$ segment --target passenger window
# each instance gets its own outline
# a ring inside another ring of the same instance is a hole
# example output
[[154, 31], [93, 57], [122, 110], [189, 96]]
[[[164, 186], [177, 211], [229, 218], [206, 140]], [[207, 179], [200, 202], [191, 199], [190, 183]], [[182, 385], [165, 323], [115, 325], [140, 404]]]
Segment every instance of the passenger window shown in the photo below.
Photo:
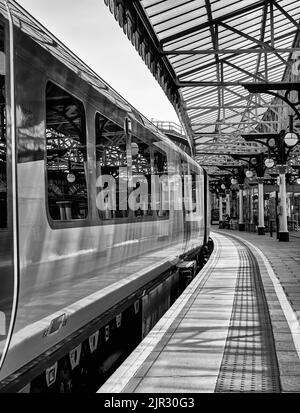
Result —
[[4, 28], [0, 25], [0, 228], [7, 228], [7, 152], [6, 129], [6, 108], [5, 85], [5, 65], [4, 42]]
[[97, 205], [99, 217], [103, 220], [118, 218], [128, 218], [127, 188], [128, 186], [127, 169], [127, 139], [123, 128], [97, 112], [96, 117], [96, 162], [97, 192]]
[[151, 200], [152, 182], [152, 176], [156, 174], [159, 177], [167, 173], [167, 159], [165, 153], [148, 144], [147, 142], [133, 135], [126, 136], [124, 128], [101, 114], [96, 113], [96, 178], [97, 194], [96, 203], [100, 220], [106, 220], [128, 218], [140, 219], [147, 217], [167, 216], [169, 211], [162, 208], [161, 203], [161, 199], [158, 199], [154, 208]]
[[76, 98], [69, 93], [57, 86], [49, 82], [46, 89], [46, 126], [47, 160], [48, 202], [49, 212], [52, 219], [63, 221], [83, 219], [87, 218], [88, 210], [87, 181], [87, 156], [86, 133], [85, 117], [83, 104]]

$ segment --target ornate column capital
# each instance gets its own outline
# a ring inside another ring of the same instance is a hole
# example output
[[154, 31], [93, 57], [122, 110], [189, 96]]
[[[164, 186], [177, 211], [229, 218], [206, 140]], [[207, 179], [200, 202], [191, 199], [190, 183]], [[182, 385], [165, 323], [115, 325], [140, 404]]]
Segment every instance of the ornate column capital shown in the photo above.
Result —
[[239, 184], [239, 189], [242, 190], [244, 189], [244, 184]]
[[277, 165], [279, 173], [280, 174], [285, 174], [287, 171], [287, 165]]
[[228, 195], [232, 192], [231, 191], [230, 189], [226, 189], [225, 191], [226, 195]]
[[264, 178], [262, 177], [257, 177], [257, 180], [258, 184], [263, 184], [264, 182]]

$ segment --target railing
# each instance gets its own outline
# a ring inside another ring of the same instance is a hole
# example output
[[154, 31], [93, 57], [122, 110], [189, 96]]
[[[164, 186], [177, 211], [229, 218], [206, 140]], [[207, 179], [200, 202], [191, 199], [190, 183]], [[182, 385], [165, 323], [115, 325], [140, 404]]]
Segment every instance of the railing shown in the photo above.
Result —
[[151, 122], [159, 129], [164, 131], [165, 132], [173, 133], [177, 134], [181, 136], [185, 136], [185, 134], [183, 128], [179, 125], [174, 122], [163, 121], [159, 121], [152, 119]]

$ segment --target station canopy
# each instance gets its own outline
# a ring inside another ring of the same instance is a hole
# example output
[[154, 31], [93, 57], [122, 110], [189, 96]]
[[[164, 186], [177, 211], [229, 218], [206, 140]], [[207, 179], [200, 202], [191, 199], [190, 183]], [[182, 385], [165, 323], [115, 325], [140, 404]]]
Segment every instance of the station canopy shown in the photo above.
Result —
[[[300, 0], [267, 0], [263, 1], [243, 0], [104, 0], [146, 64], [162, 87], [175, 108], [192, 146], [195, 158], [202, 164], [232, 162], [227, 155], [234, 153], [262, 152], [262, 146], [257, 143], [245, 142], [241, 134], [278, 132], [287, 129], [290, 110], [282, 100], [266, 93], [250, 93], [243, 84], [256, 83], [265, 84], [300, 81], [296, 69], [300, 53]], [[295, 116], [295, 128], [300, 127]], [[284, 94], [283, 90], [278, 93]]]

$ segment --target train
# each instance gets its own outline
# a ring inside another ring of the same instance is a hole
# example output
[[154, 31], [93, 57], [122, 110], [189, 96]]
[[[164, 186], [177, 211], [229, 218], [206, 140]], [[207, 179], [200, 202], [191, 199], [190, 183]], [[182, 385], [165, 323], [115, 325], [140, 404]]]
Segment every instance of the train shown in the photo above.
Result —
[[[176, 298], [180, 282], [179, 273], [194, 274], [207, 249], [210, 231], [210, 210], [208, 177], [205, 170], [158, 129], [76, 56], [15, 1], [0, 0], [0, 271], [0, 392], [38, 392], [47, 391], [70, 392], [80, 388], [88, 371], [98, 364], [97, 373], [106, 372], [123, 353], [119, 348], [133, 344], [145, 335]], [[187, 208], [185, 192], [189, 192], [192, 208]]]

